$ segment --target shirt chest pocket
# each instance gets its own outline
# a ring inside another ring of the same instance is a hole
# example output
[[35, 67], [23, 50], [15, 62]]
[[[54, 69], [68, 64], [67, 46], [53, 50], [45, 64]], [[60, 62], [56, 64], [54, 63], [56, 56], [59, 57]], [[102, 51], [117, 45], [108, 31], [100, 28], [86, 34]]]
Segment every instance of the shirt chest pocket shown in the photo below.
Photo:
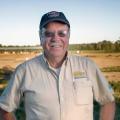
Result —
[[75, 79], [73, 85], [74, 83], [74, 91], [75, 97], [75, 101], [77, 104], [84, 105], [93, 104], [93, 97], [92, 84], [90, 80], [89, 81], [87, 77], [85, 77], [83, 78]]

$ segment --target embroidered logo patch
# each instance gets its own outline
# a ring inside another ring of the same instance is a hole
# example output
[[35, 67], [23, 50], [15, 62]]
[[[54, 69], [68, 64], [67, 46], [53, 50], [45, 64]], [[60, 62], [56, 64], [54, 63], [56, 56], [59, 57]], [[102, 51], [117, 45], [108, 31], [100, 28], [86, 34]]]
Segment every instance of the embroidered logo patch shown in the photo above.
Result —
[[53, 11], [47, 14], [49, 18], [50, 17], [57, 17], [61, 14], [59, 12]]
[[74, 79], [76, 79], [86, 77], [86, 76], [85, 72], [76, 71], [73, 73]]

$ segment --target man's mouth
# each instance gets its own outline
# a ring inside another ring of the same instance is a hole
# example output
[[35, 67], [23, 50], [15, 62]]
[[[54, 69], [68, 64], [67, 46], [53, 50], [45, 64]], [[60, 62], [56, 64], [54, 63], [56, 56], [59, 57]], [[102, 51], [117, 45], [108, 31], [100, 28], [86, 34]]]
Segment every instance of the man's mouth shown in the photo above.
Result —
[[62, 46], [58, 43], [52, 43], [51, 42], [50, 47], [58, 48]]

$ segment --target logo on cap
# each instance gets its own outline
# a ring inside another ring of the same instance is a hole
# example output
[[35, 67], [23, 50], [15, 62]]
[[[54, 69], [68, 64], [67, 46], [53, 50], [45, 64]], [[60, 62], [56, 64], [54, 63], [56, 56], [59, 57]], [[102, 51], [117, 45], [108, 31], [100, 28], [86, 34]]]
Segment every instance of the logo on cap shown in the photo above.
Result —
[[57, 17], [61, 14], [59, 12], [53, 11], [51, 12], [50, 12], [47, 14], [49, 18], [50, 17]]

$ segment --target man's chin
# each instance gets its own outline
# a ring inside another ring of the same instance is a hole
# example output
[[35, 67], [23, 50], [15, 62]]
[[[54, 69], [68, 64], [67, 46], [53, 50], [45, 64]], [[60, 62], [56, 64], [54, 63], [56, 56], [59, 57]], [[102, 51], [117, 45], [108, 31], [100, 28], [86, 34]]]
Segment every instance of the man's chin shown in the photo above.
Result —
[[64, 56], [64, 53], [56, 52], [52, 53], [51, 52], [51, 56], [56, 57], [60, 57]]

